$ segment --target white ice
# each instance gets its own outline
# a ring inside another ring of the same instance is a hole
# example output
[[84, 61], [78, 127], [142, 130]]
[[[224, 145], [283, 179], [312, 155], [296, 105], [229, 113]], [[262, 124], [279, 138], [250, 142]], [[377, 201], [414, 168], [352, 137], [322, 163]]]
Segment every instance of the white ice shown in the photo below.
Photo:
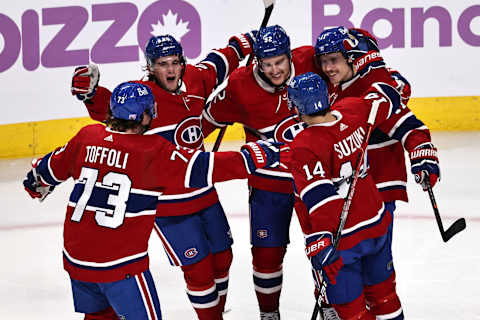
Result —
[[[445, 244], [441, 239], [427, 195], [410, 179], [408, 186], [410, 200], [409, 204], [399, 203], [395, 222], [393, 248], [398, 290], [407, 319], [480, 319], [480, 309], [478, 300], [480, 296], [480, 253], [476, 245], [480, 239], [480, 202], [478, 198], [480, 194], [480, 132], [460, 133], [448, 133], [434, 132], [433, 140], [439, 149], [442, 179], [434, 189], [440, 212], [447, 228], [457, 217], [466, 217], [468, 228]], [[72, 183], [68, 182], [58, 188], [42, 203], [30, 199], [24, 191], [21, 183], [23, 176], [29, 169], [30, 159], [0, 160], [0, 195], [3, 208], [0, 221], [0, 241], [2, 257], [0, 267], [0, 319], [82, 319], [82, 315], [74, 314], [69, 278], [62, 268], [62, 224], [66, 202]], [[233, 248], [234, 258], [231, 270], [227, 307], [230, 311], [224, 315], [225, 320], [259, 319], [258, 310], [252, 282], [246, 180], [238, 180], [217, 185], [222, 203], [228, 215], [235, 242]], [[284, 264], [284, 281], [281, 299], [281, 309], [282, 319], [293, 320], [309, 319], [314, 305], [312, 283], [309, 264], [303, 253], [303, 238], [295, 216], [291, 226], [291, 240]], [[164, 319], [196, 319], [185, 293], [182, 274], [179, 269], [170, 266], [159, 241], [153, 233], [150, 243], [151, 270], [155, 280], [160, 299]]]

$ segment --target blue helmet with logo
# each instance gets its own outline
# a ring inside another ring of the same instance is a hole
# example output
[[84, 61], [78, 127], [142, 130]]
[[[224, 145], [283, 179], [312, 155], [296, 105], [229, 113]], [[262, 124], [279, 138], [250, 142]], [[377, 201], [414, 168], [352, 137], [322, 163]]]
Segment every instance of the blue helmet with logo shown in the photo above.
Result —
[[110, 100], [110, 107], [113, 117], [117, 119], [130, 120], [137, 122], [141, 122], [143, 118], [143, 113], [147, 112], [152, 118], [156, 118], [155, 101], [154, 97], [150, 88], [140, 83], [128, 82], [124, 82], [117, 86], [113, 91]]
[[317, 38], [315, 46], [315, 54], [318, 55], [330, 54], [331, 53], [340, 52], [346, 57], [349, 50], [356, 46], [356, 39], [350, 36], [349, 30], [342, 26], [334, 28], [328, 29], [323, 31]]
[[166, 56], [175, 55], [179, 56], [182, 63], [185, 63], [185, 59], [183, 55], [183, 51], [182, 47], [178, 41], [174, 37], [169, 35], [152, 36], [146, 45], [145, 54], [148, 66], [152, 66], [157, 58]]
[[325, 82], [317, 73], [309, 72], [304, 74], [294, 77], [287, 88], [288, 92], [289, 106], [295, 106], [300, 114], [310, 115], [329, 108], [330, 107], [327, 84]]
[[278, 25], [270, 26], [260, 29], [256, 35], [256, 39], [253, 48], [254, 53], [257, 59], [262, 59], [277, 56], [279, 56], [286, 53], [289, 58], [291, 55], [290, 42], [290, 38], [282, 27]]

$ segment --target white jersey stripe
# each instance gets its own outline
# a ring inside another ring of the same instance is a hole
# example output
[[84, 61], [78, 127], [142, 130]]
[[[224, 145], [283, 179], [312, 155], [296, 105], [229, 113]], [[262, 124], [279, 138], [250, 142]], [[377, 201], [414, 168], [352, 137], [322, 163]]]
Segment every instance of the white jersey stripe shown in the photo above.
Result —
[[382, 206], [375, 216], [369, 219], [370, 220], [365, 220], [349, 228], [345, 229], [342, 231], [342, 235], [346, 235], [355, 231], [367, 225], [372, 224], [376, 222], [381, 219], [381, 217], [385, 209], [384, 205], [382, 202]]
[[73, 258], [67, 251], [64, 247], [63, 249], [63, 253], [67, 256], [68, 260], [72, 261], [72, 262], [83, 266], [96, 267], [100, 268], [105, 267], [110, 267], [136, 259], [144, 257], [146, 257], [148, 253], [148, 251], [142, 252], [129, 256], [128, 256], [118, 259], [106, 262], [98, 262], [84, 261]]

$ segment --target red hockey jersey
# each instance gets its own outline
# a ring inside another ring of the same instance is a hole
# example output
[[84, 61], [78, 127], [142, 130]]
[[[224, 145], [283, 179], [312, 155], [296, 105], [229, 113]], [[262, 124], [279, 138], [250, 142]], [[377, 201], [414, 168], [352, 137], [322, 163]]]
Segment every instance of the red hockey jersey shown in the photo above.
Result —
[[[152, 120], [150, 134], [158, 134], [176, 145], [187, 148], [204, 150], [200, 119], [201, 114], [207, 99], [217, 85], [223, 82], [231, 72], [239, 66], [239, 58], [235, 50], [231, 47], [214, 50], [203, 60], [196, 65], [187, 65], [183, 78], [183, 83], [178, 94], [166, 91], [152, 81], [136, 81], [148, 86], [152, 91], [158, 106], [158, 117]], [[179, 186], [166, 189], [159, 198], [158, 213], [163, 216], [185, 215], [201, 210], [218, 202], [218, 194], [212, 185], [204, 188], [186, 188]], [[104, 120], [108, 109], [111, 92], [106, 88], [98, 87], [93, 99], [85, 102], [90, 115], [94, 119], [100, 121]]]
[[[355, 98], [347, 98], [339, 101], [332, 112], [337, 120], [331, 122], [311, 125], [297, 135], [291, 145], [291, 169], [294, 179], [297, 192], [308, 210], [298, 210], [297, 214], [305, 234], [326, 231], [335, 234], [339, 224], [340, 215], [349, 186], [349, 179], [354, 173], [356, 161], [367, 132], [366, 123], [370, 110], [369, 106], [363, 99]], [[340, 250], [348, 249], [365, 239], [377, 237], [385, 233], [391, 220], [391, 214], [385, 211], [382, 200], [373, 180], [364, 168], [359, 178], [339, 246]], [[377, 115], [377, 123], [387, 116], [387, 109], [381, 106]]]
[[247, 172], [243, 156], [240, 152], [211, 153], [181, 148], [156, 135], [137, 135], [113, 131], [100, 124], [84, 127], [66, 145], [43, 157], [36, 169], [44, 184], [57, 185], [72, 176], [75, 184], [69, 198], [64, 225], [64, 247], [63, 252], [64, 268], [74, 279], [92, 282], [108, 282], [120, 280], [144, 271], [148, 268], [148, 242], [154, 222], [158, 200], [168, 188], [193, 187], [197, 188], [211, 186], [216, 182], [239, 178], [246, 178]]
[[[203, 113], [202, 130], [206, 136], [216, 128], [236, 122], [243, 124], [247, 128], [252, 128], [268, 139], [272, 138], [276, 141], [287, 143], [291, 142], [296, 134], [303, 129], [303, 124], [298, 122], [298, 117], [288, 107], [288, 100], [286, 87], [279, 90], [271, 86], [260, 77], [257, 69], [259, 65], [251, 65], [236, 70], [230, 75], [226, 88], [217, 94], [206, 107]], [[291, 173], [284, 169], [266, 169], [258, 170], [248, 178], [249, 186], [260, 189], [274, 192], [293, 193], [292, 178]], [[314, 69], [313, 54], [313, 46], [304, 46], [292, 51], [291, 79], [295, 76]], [[247, 142], [260, 139], [246, 128], [245, 132]]]
[[[408, 151], [413, 150], [417, 145], [431, 141], [430, 133], [427, 127], [404, 105], [400, 112], [382, 123], [378, 127], [373, 133], [369, 142], [368, 153], [371, 169], [370, 173], [375, 181], [376, 185], [382, 196], [384, 202], [397, 200], [408, 201], [406, 189], [407, 177], [404, 148]], [[346, 97], [362, 97], [372, 86], [375, 82], [384, 82], [396, 87], [396, 83], [392, 78], [390, 73], [386, 68], [382, 67], [381, 68], [369, 69], [364, 73], [358, 74], [350, 80], [335, 87], [331, 86], [329, 87], [331, 103]]]

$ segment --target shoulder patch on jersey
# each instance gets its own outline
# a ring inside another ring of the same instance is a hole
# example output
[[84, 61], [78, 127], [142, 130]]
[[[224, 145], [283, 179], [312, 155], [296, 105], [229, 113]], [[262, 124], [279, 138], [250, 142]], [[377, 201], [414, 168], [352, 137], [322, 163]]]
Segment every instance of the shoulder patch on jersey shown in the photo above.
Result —
[[299, 120], [298, 115], [293, 115], [286, 118], [276, 125], [274, 132], [274, 137], [275, 141], [281, 142], [288, 143], [292, 142], [296, 135], [300, 132], [305, 128], [305, 124]]
[[113, 137], [114, 136], [110, 135], [106, 137], [105, 136], [104, 141], [114, 142], [113, 141]]

